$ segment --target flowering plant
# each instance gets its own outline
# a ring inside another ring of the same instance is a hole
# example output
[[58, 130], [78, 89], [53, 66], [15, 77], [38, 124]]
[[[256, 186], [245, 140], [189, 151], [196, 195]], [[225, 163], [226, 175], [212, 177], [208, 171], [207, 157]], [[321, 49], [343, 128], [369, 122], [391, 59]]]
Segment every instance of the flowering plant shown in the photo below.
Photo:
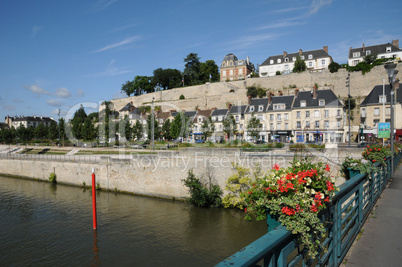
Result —
[[380, 170], [379, 168], [375, 166], [373, 162], [365, 159], [355, 159], [348, 156], [344, 158], [344, 160], [341, 165], [341, 172], [343, 176], [347, 179], [350, 179], [350, 170], [354, 171], [358, 171], [359, 173], [363, 173], [370, 174], [374, 172], [376, 172]]
[[330, 167], [322, 162], [315, 163], [311, 163], [308, 158], [299, 158], [295, 157], [289, 168], [282, 168], [276, 164], [271, 171], [267, 172], [264, 176], [258, 177], [252, 187], [245, 193], [246, 213], [246, 218], [251, 220], [253, 216], [258, 220], [265, 219], [268, 211], [271, 216], [276, 217], [281, 224], [294, 234], [298, 234], [299, 242], [307, 248], [311, 257], [315, 258], [317, 249], [321, 247], [320, 238], [326, 234], [324, 224], [318, 217], [318, 213], [326, 207], [337, 189], [334, 184], [329, 175]]
[[385, 163], [386, 157], [390, 156], [390, 151], [389, 147], [385, 147], [379, 144], [375, 144], [377, 145], [367, 146], [362, 153], [363, 158], [370, 161], [374, 163], [376, 162], [380, 162], [382, 165], [386, 166], [386, 161]]

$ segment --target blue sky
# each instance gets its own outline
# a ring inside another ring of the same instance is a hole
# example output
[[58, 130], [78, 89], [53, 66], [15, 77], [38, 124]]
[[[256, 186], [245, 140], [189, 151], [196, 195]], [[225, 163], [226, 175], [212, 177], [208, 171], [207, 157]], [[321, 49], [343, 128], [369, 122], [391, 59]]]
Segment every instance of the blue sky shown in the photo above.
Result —
[[19, 0], [15, 1], [0, 1], [0, 122], [7, 115], [21, 115], [52, 116], [56, 118], [58, 109], [64, 114], [82, 102], [98, 103], [102, 101], [122, 97], [120, 90], [122, 84], [138, 75], [152, 76], [153, 69], [162, 68], [184, 69], [183, 59], [191, 52], [197, 53], [203, 62], [212, 58], [219, 66], [225, 54], [234, 53], [240, 60], [249, 56], [251, 63], [260, 64], [269, 56], [293, 52], [320, 49], [324, 46], [328, 46], [330, 54], [337, 63], [347, 63], [348, 48], [387, 43], [399, 38], [402, 47], [402, 0], [383, 1], [373, 0], [268, 0], [264, 1], [212, 0], [197, 1], [187, 0], [156, 1], [102, 0], [85, 1], [77, 0], [62, 1], [50, 0]]

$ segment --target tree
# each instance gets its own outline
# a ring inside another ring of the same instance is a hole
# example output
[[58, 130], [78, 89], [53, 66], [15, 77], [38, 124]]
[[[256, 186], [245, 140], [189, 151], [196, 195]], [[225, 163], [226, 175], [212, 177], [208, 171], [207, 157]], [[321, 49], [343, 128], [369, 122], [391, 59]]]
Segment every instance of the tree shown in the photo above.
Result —
[[60, 131], [60, 139], [61, 139], [65, 140], [66, 138], [65, 123], [65, 122], [64, 118], [60, 118], [58, 128], [59, 133]]
[[177, 113], [173, 120], [172, 124], [171, 122], [170, 134], [173, 139], [175, 139], [179, 137], [185, 137], [189, 134], [191, 126], [190, 118], [183, 113], [184, 112], [180, 112], [178, 113]]
[[153, 92], [154, 86], [154, 85], [152, 82], [152, 77], [146, 76], [138, 76], [138, 75], [134, 78], [133, 85], [133, 89], [134, 95], [139, 95], [143, 93], [149, 93]]
[[43, 140], [42, 139], [46, 137], [47, 137], [48, 133], [47, 127], [42, 123], [38, 123], [40, 124], [35, 128], [34, 133], [35, 138]]
[[215, 126], [213, 121], [212, 123], [211, 117], [208, 117], [208, 118], [204, 120], [202, 125], [201, 127], [201, 131], [206, 141], [207, 140], [212, 136], [212, 135], [215, 131]]
[[237, 129], [236, 130], [237, 126], [236, 121], [233, 115], [231, 114], [228, 116], [227, 116], [223, 122], [223, 130], [228, 137], [229, 141], [231, 140], [231, 136], [233, 136]]
[[16, 132], [16, 136], [21, 142], [25, 142], [24, 143], [32, 140], [34, 136], [33, 131], [33, 127], [29, 127], [27, 128], [23, 125], [21, 125], [16, 129], [15, 134]]
[[247, 87], [247, 93], [246, 91], [247, 96], [249, 96], [253, 98], [257, 97], [257, 89], [256, 85], [252, 85]]
[[81, 127], [81, 136], [85, 141], [89, 141], [95, 139], [97, 135], [92, 119], [90, 117], [86, 117], [86, 118], [82, 126]]
[[137, 120], [133, 128], [132, 129], [133, 138], [138, 139], [136, 140], [140, 140], [142, 138], [143, 134], [143, 126], [140, 121], [141, 120]]
[[247, 125], [247, 130], [249, 134], [250, 135], [256, 140], [259, 134], [260, 124], [260, 120], [252, 114], [252, 116], [248, 122]]
[[81, 105], [79, 109], [75, 111], [73, 118], [71, 122], [72, 126], [72, 132], [75, 138], [77, 139], [81, 139], [83, 138], [82, 133], [82, 127], [87, 117], [87, 115], [81, 103]]
[[210, 79], [211, 77], [211, 82], [216, 82], [220, 80], [220, 75], [219, 68], [215, 62], [214, 60], [208, 60], [204, 63], [202, 62], [200, 63], [199, 74], [199, 78], [202, 83], [208, 82]]
[[122, 84], [121, 91], [123, 91], [128, 97], [135, 92], [134, 91], [133, 81], [126, 81], [126, 83]]
[[52, 120], [49, 127], [48, 132], [48, 138], [51, 140], [56, 140], [58, 137], [58, 129], [57, 122], [53, 120]]
[[184, 62], [186, 62], [184, 71], [183, 73], [185, 77], [184, 78], [184, 83], [187, 85], [194, 85], [199, 83], [200, 60], [197, 53], [190, 53], [184, 60]]
[[305, 61], [303, 60], [298, 56], [294, 64], [293, 72], [299, 73], [305, 71], [307, 67], [306, 66]]
[[377, 57], [377, 55], [373, 54], [369, 54], [371, 55], [367, 55], [364, 57], [364, 61], [368, 64], [372, 64], [376, 61]]
[[1, 131], [1, 137], [2, 141], [6, 144], [11, 144], [16, 137], [16, 131], [13, 126], [11, 129], [5, 128], [4, 127]]
[[170, 120], [166, 119], [162, 126], [162, 137], [166, 140], [170, 140], [171, 138], [170, 129], [171, 125]]
[[156, 85], [158, 84], [160, 86], [165, 90], [170, 89], [177, 87], [179, 87], [181, 84], [182, 79], [182, 75], [180, 71], [176, 69], [165, 69], [159, 68], [153, 71], [154, 75], [152, 79], [152, 83]]
[[328, 66], [329, 71], [332, 73], [337, 72], [341, 67], [341, 65], [336, 62], [331, 62]]

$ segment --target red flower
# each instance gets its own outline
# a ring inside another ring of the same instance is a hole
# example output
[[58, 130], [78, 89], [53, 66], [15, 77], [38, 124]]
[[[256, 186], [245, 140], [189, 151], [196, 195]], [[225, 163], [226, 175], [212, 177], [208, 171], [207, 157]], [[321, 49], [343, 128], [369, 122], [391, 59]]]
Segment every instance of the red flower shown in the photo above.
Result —
[[328, 164], [327, 164], [325, 169], [328, 173], [330, 170], [330, 168]]
[[329, 196], [327, 196], [324, 200], [324, 202], [329, 202]]
[[318, 209], [316, 205], [314, 203], [311, 207], [311, 211], [314, 212], [318, 212]]
[[276, 164], [273, 166], [273, 169], [278, 170], [280, 169], [280, 165]]
[[374, 159], [371, 161], [376, 162], [376, 160]]

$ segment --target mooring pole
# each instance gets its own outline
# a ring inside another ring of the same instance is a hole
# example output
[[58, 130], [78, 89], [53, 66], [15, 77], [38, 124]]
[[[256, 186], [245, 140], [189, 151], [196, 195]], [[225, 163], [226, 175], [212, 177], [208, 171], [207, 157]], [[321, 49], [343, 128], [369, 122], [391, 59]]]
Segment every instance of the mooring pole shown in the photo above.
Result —
[[97, 228], [97, 220], [96, 203], [96, 189], [95, 176], [94, 169], [92, 169], [92, 194], [93, 212], [93, 229], [96, 230]]

